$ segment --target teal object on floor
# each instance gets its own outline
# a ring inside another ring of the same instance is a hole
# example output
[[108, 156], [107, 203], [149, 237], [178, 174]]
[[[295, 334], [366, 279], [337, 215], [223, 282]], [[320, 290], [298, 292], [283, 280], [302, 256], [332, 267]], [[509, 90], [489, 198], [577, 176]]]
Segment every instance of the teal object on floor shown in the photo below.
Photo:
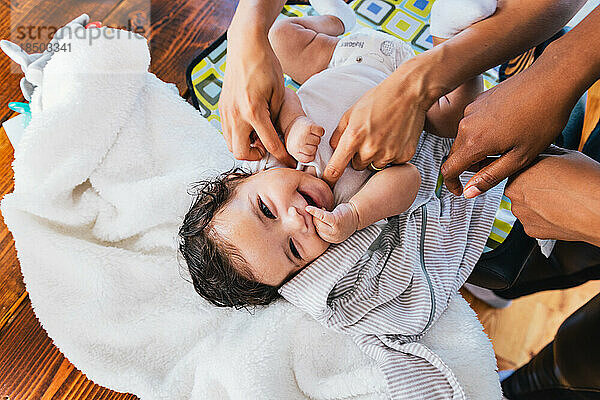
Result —
[[29, 103], [17, 102], [9, 102], [8, 105], [9, 109], [10, 109], [21, 114], [24, 114], [23, 127], [26, 128], [31, 120], [31, 112], [30, 108]]

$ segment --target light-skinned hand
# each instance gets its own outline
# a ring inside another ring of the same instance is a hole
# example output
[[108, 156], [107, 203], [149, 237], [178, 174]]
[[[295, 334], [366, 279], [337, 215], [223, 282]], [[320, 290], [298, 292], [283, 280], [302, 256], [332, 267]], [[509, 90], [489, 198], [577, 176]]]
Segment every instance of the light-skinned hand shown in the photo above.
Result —
[[366, 169], [372, 162], [375, 167], [380, 168], [390, 164], [399, 164], [409, 161], [414, 155], [419, 138], [424, 126], [426, 112], [433, 102], [426, 99], [421, 89], [425, 86], [423, 80], [427, 75], [420, 72], [414, 72], [419, 64], [414, 58], [404, 63], [389, 77], [379, 85], [365, 93], [342, 117], [330, 140], [330, 144], [335, 150], [323, 174], [323, 179], [332, 186], [341, 176], [348, 163], [352, 160], [352, 167], [358, 170]]
[[237, 159], [258, 160], [262, 158], [266, 150], [286, 165], [294, 166], [295, 162], [286, 150], [275, 129], [272, 121], [276, 119], [282, 104], [284, 92], [282, 68], [270, 45], [266, 34], [260, 33], [252, 34], [252, 31], [244, 31], [232, 25], [228, 33], [228, 55], [223, 86], [219, 102], [219, 107], [224, 137], [229, 149]]

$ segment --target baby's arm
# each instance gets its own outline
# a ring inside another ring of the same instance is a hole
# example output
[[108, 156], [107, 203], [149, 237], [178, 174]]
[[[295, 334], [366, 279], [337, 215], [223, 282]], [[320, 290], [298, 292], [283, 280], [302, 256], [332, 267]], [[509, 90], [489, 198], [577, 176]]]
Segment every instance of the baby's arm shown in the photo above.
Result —
[[374, 174], [356, 194], [346, 203], [341, 203], [331, 212], [307, 205], [306, 211], [313, 215], [313, 220], [319, 236], [330, 243], [341, 243], [356, 231], [364, 228], [384, 218], [400, 214], [408, 209], [416, 197], [420, 184], [420, 176], [416, 167], [411, 164], [403, 164], [389, 167]]
[[[442, 97], [431, 106], [426, 115], [425, 128], [426, 131], [443, 137], [455, 137], [457, 133], [459, 122], [463, 117], [466, 106], [475, 100], [475, 99], [483, 90], [483, 81], [481, 75], [468, 80], [452, 92]], [[448, 39], [433, 37], [433, 42], [435, 46]]]
[[298, 96], [292, 89], [285, 87], [284, 99], [277, 122], [277, 127], [283, 134], [287, 151], [298, 161], [306, 163], [314, 160], [321, 137], [324, 133], [324, 129], [315, 123], [309, 118], [305, 114]]

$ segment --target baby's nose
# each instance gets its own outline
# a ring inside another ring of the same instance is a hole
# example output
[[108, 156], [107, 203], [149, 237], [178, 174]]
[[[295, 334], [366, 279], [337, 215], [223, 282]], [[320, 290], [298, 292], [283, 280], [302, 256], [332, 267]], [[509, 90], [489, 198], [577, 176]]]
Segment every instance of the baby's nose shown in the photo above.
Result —
[[298, 211], [296, 207], [292, 206], [288, 208], [287, 217], [287, 221], [288, 226], [291, 231], [298, 232], [298, 231], [303, 233], [307, 231], [308, 229], [304, 216]]

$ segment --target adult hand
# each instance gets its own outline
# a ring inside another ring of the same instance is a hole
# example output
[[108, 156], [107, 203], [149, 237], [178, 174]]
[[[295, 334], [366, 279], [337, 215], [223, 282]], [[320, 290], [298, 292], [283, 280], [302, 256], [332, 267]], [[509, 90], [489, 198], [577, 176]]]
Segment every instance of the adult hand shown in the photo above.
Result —
[[433, 102], [426, 99], [423, 89], [425, 76], [418, 71], [416, 58], [404, 63], [389, 77], [376, 87], [365, 93], [342, 117], [330, 140], [330, 144], [335, 150], [323, 174], [323, 179], [331, 185], [335, 184], [351, 160], [353, 168], [360, 170], [364, 169], [372, 163], [375, 167], [379, 168], [391, 163], [398, 164], [409, 161], [414, 155], [424, 125], [426, 112]]
[[579, 152], [561, 149], [553, 146], [546, 152], [538, 157], [531, 166], [511, 178], [504, 192], [511, 200], [513, 213], [522, 223], [527, 234], [533, 237], [575, 241], [584, 241], [599, 246], [600, 242], [598, 227], [600, 220], [600, 164]]
[[527, 165], [557, 137], [565, 126], [571, 111], [580, 95], [579, 88], [574, 85], [569, 86], [569, 82], [547, 63], [541, 63], [539, 59], [533, 66], [482, 94], [465, 109], [464, 117], [460, 122], [457, 136], [447, 160], [441, 169], [448, 190], [459, 196], [463, 190], [458, 175], [489, 156], [500, 155], [502, 156], [482, 169], [467, 182], [464, 193], [465, 197], [472, 198], [486, 191]]
[[266, 33], [259, 30], [255, 32], [250, 29], [239, 29], [233, 22], [228, 32], [228, 56], [223, 86], [219, 101], [219, 105], [224, 137], [229, 149], [237, 159], [260, 160], [267, 150], [283, 163], [291, 166], [295, 165], [293, 158], [288, 154], [273, 125], [273, 121], [278, 115], [284, 96], [283, 74], [281, 66], [269, 43]]

